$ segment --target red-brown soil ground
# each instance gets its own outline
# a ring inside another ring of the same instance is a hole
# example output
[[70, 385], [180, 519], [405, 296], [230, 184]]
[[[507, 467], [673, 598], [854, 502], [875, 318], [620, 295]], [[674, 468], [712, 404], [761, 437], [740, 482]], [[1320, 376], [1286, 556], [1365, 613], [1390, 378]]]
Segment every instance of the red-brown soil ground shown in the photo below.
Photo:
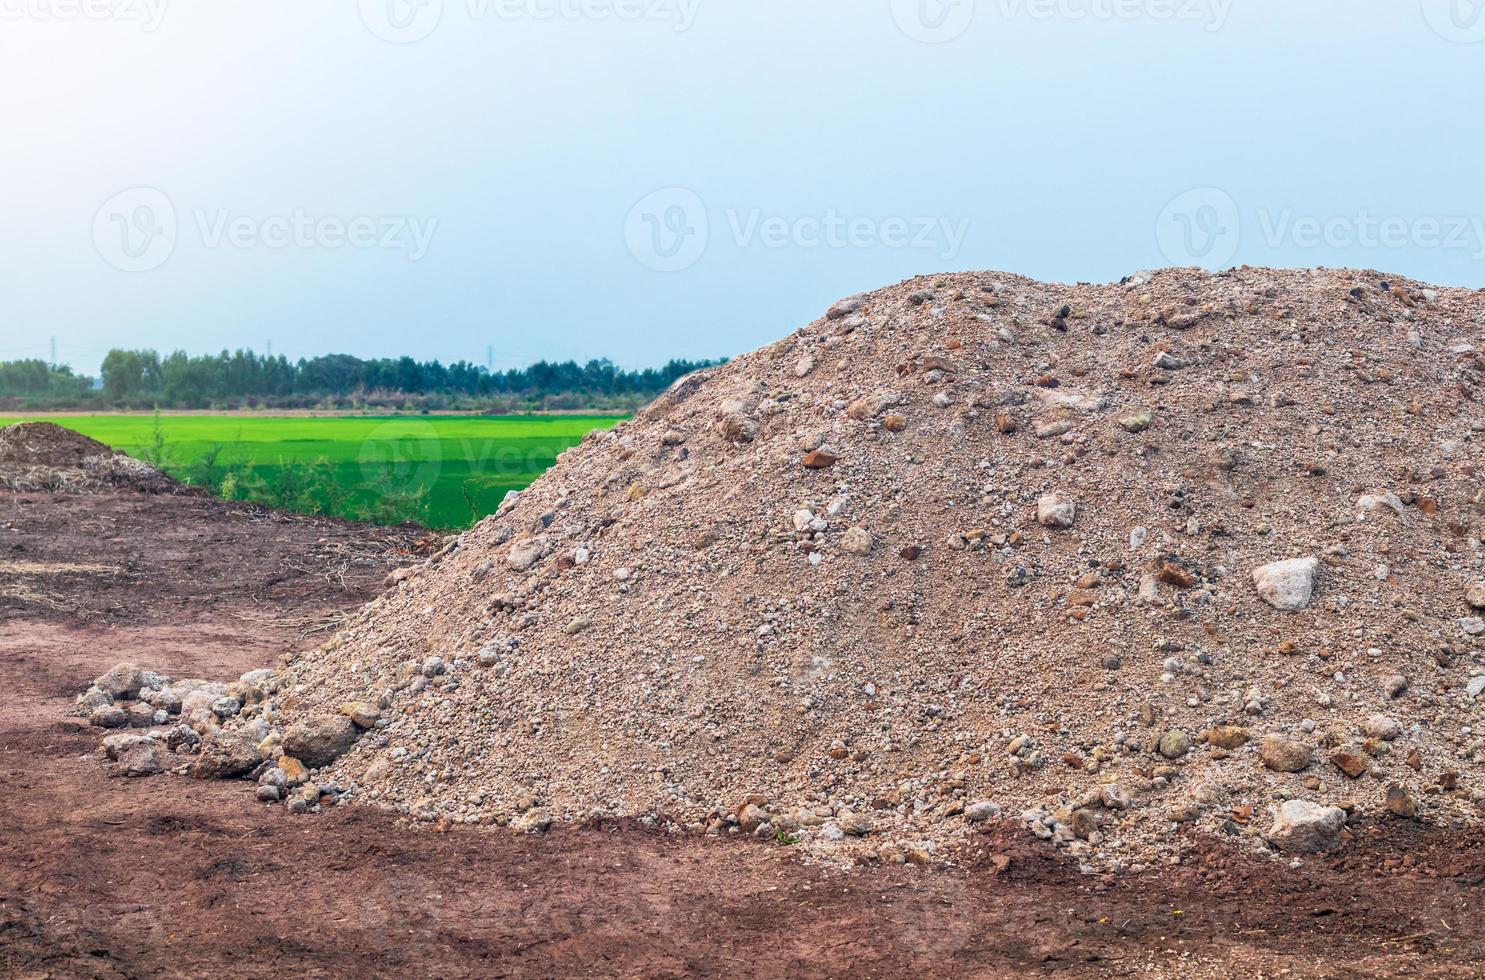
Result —
[[829, 976], [1170, 975], [1476, 975], [1485, 949], [1485, 839], [1397, 822], [1365, 826], [1344, 852], [1296, 871], [1204, 841], [1184, 864], [1130, 879], [1087, 877], [1021, 832], [1006, 828], [985, 836], [983, 853], [952, 869], [905, 866], [844, 872], [802, 865], [777, 845], [666, 834], [636, 826], [596, 825], [525, 837], [482, 829], [410, 830], [386, 813], [357, 805], [303, 818], [254, 803], [247, 784], [111, 777], [97, 750], [99, 733], [66, 712], [90, 678], [125, 659], [182, 676], [228, 679], [301, 645], [380, 589], [384, 574], [419, 553], [419, 534], [288, 516], [188, 495], [123, 491], [88, 494], [0, 493], [0, 956], [0, 976]]

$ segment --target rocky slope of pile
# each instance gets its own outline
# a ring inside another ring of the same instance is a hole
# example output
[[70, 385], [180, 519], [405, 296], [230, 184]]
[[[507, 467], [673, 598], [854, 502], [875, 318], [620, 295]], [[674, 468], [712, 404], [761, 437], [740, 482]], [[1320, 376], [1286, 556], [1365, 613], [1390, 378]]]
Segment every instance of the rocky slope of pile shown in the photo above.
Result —
[[0, 487], [18, 492], [55, 491], [85, 492], [102, 489], [134, 489], [146, 492], [165, 493], [183, 491], [184, 487], [149, 464], [121, 453], [102, 443], [56, 424], [44, 422], [29, 422], [0, 427]]
[[822, 851], [895, 860], [938, 855], [999, 814], [1101, 866], [1137, 866], [1163, 856], [1183, 823], [1295, 851], [1335, 848], [1360, 818], [1477, 819], [1484, 791], [1482, 578], [1485, 295], [1358, 272], [1238, 270], [1216, 275], [1172, 269], [1106, 285], [1055, 286], [995, 272], [922, 278], [844, 301], [791, 337], [679, 384], [630, 422], [584, 440], [539, 481], [425, 565], [409, 571], [320, 650], [236, 690], [233, 705], [199, 708], [198, 729], [228, 717], [224, 746], [256, 742], [261, 778], [313, 806], [326, 790], [429, 819], [528, 828], [595, 813], [665, 816], [683, 824], [797, 840]]

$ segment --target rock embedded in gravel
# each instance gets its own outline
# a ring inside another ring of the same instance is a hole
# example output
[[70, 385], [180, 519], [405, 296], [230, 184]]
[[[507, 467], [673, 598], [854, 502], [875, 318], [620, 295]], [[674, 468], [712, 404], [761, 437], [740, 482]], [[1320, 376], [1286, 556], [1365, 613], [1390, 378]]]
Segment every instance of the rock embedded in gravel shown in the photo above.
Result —
[[1274, 824], [1267, 834], [1268, 840], [1281, 850], [1288, 853], [1319, 853], [1334, 850], [1340, 846], [1340, 832], [1346, 821], [1345, 812], [1338, 807], [1326, 806], [1303, 800], [1291, 800], [1283, 803], [1276, 810]]
[[1313, 557], [1305, 557], [1274, 562], [1255, 569], [1252, 574], [1254, 584], [1260, 597], [1270, 605], [1282, 611], [1298, 611], [1307, 608], [1311, 599], [1319, 560]]
[[860, 556], [868, 555], [874, 548], [874, 538], [866, 529], [859, 527], [852, 527], [846, 531], [841, 540], [841, 548], [849, 553]]
[[1475, 609], [1480, 609], [1485, 610], [1485, 581], [1480, 581], [1472, 584], [1467, 590], [1466, 595], [1466, 600], [1469, 606]]
[[803, 458], [803, 466], [808, 469], [817, 470], [829, 468], [836, 463], [838, 458], [834, 452], [827, 449], [820, 448], [809, 451]]
[[365, 730], [373, 728], [380, 719], [381, 715], [380, 709], [373, 704], [365, 701], [346, 702], [341, 708], [341, 713], [347, 717], [360, 729]]
[[963, 813], [964, 818], [971, 823], [983, 823], [998, 818], [1002, 812], [1002, 808], [996, 803], [992, 801], [977, 801], [966, 806]]
[[1248, 730], [1239, 726], [1224, 725], [1211, 728], [1205, 734], [1207, 742], [1214, 747], [1229, 751], [1238, 749], [1248, 742], [1251, 736]]
[[327, 766], [354, 745], [358, 734], [357, 727], [351, 718], [341, 715], [318, 715], [305, 718], [284, 729], [283, 744], [284, 753], [298, 760], [311, 769], [318, 769]]
[[1077, 507], [1076, 503], [1056, 493], [1040, 496], [1037, 505], [1037, 520], [1042, 526], [1057, 529], [1069, 529], [1075, 525], [1077, 514]]
[[1168, 731], [1161, 736], [1158, 745], [1158, 750], [1161, 755], [1168, 759], [1174, 760], [1183, 757], [1191, 750], [1191, 739], [1187, 733], [1178, 729]]
[[1275, 735], [1265, 736], [1260, 747], [1260, 758], [1265, 767], [1273, 771], [1285, 773], [1298, 773], [1308, 768], [1312, 764], [1313, 754], [1311, 747], [1299, 741]]
[[1332, 752], [1329, 758], [1332, 764], [1346, 776], [1351, 779], [1358, 779], [1369, 770], [1369, 763], [1363, 753], [1346, 750]]
[[1363, 731], [1369, 737], [1383, 741], [1390, 742], [1395, 740], [1401, 736], [1403, 729], [1401, 723], [1389, 716], [1380, 714], [1375, 714], [1368, 717], [1363, 725]]

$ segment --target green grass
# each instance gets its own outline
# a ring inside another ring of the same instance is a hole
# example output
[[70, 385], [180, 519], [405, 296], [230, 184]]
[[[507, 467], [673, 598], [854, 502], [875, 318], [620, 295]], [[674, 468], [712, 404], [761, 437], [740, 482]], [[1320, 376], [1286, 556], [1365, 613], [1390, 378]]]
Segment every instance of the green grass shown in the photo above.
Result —
[[358, 416], [290, 417], [239, 415], [100, 414], [55, 416], [0, 416], [0, 425], [23, 420], [53, 421], [121, 450], [159, 464], [172, 475], [236, 499], [253, 499], [293, 509], [389, 523], [410, 518], [440, 529], [463, 528], [496, 509], [508, 490], [524, 488], [553, 463], [557, 454], [580, 441], [589, 430], [614, 426], [623, 416]]

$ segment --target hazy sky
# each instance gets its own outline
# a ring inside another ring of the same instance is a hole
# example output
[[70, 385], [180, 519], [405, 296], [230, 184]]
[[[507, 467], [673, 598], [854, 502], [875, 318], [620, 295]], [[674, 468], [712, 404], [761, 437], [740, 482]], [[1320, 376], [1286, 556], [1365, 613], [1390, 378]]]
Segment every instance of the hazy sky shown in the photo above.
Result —
[[55, 334], [61, 359], [91, 373], [110, 345], [205, 351], [244, 346], [301, 356], [333, 351], [483, 361], [491, 344], [497, 368], [547, 358], [608, 356], [626, 367], [747, 351], [813, 318], [837, 297], [924, 272], [992, 267], [1060, 281], [1102, 280], [1165, 264], [1354, 265], [1455, 284], [1485, 285], [1485, 2], [1477, 0], [261, 0], [234, 3], [157, 0], [0, 0], [0, 359], [43, 355]]

